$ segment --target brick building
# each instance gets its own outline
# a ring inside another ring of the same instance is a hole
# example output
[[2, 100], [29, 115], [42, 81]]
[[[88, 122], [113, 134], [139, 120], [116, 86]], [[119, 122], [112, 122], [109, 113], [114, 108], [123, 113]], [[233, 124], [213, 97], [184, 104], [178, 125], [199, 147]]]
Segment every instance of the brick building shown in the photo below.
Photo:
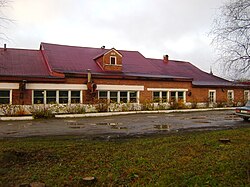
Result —
[[208, 73], [202, 71], [190, 63], [181, 61], [170, 60], [167, 55], [160, 59], [154, 59], [146, 58], [137, 51], [131, 51], [111, 49], [105, 49], [105, 47], [97, 48], [78, 47], [45, 43], [41, 43], [39, 50], [15, 49], [5, 47], [0, 49], [0, 104], [27, 105], [57, 103], [61, 104], [80, 103], [89, 103], [99, 99], [104, 99], [110, 102], [121, 103], [134, 103], [153, 102], [168, 103], [171, 101], [181, 101], [187, 104], [195, 102], [200, 104], [205, 103], [215, 104], [222, 103], [241, 103], [245, 100], [250, 100], [250, 86], [234, 83]]

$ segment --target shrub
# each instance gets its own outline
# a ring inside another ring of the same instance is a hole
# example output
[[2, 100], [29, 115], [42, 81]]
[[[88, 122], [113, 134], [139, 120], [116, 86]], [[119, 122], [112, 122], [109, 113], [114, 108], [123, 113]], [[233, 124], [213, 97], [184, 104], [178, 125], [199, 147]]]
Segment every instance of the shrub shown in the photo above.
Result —
[[184, 109], [185, 107], [184, 103], [182, 102], [184, 101], [177, 101], [179, 102], [173, 101], [171, 102], [170, 103], [170, 109], [173, 109], [171, 110], [176, 109]]
[[66, 111], [67, 113], [76, 114], [82, 114], [86, 112], [85, 107], [79, 104], [74, 104], [76, 105], [69, 105], [66, 107]]
[[41, 118], [45, 118], [45, 119], [54, 117], [54, 115], [52, 111], [47, 107], [44, 105], [41, 106], [33, 107], [32, 112], [33, 117], [36, 119]]
[[144, 101], [146, 102], [143, 102], [141, 106], [141, 110], [147, 111], [151, 111], [154, 110], [154, 104], [148, 101]]
[[23, 107], [25, 106], [21, 106], [21, 105], [17, 107], [15, 111], [15, 114], [13, 115], [21, 116], [31, 114]]
[[99, 112], [108, 112], [109, 106], [108, 101], [105, 99], [100, 99], [102, 100], [98, 100], [94, 103], [96, 103], [95, 106], [95, 107], [98, 113]]

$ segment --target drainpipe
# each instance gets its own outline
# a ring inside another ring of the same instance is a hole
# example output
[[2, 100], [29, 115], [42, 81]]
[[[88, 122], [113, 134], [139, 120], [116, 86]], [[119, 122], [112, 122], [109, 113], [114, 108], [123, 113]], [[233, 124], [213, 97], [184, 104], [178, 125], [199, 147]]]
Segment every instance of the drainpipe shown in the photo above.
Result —
[[88, 83], [91, 83], [91, 70], [89, 69], [87, 70], [88, 74]]

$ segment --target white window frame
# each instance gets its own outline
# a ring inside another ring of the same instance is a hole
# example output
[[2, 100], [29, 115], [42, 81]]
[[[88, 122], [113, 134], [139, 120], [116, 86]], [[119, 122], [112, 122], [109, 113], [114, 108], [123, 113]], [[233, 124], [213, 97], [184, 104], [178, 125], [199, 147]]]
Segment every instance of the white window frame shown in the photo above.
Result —
[[[110, 56], [110, 65], [117, 65], [117, 57], [115, 56]], [[115, 60], [115, 64], [112, 64], [111, 61], [112, 58], [116, 59]]]
[[[0, 89], [0, 93], [2, 91], [9, 91], [9, 98], [8, 96], [9, 100], [9, 103], [7, 103], [11, 105], [12, 103], [12, 89]], [[1, 103], [0, 105], [2, 105]], [[3, 97], [2, 96], [2, 98], [3, 98]]]
[[[216, 103], [216, 90], [209, 90], [208, 93], [209, 103]], [[211, 93], [215, 94], [213, 96], [213, 101], [210, 100], [210, 93]]]
[[[244, 90], [244, 96], [242, 97], [244, 97], [244, 101], [246, 101], [250, 100], [250, 90]], [[245, 98], [246, 94], [247, 96], [247, 98]]]
[[82, 102], [82, 90], [69, 90], [69, 103], [72, 104], [72, 94], [70, 93], [73, 91], [80, 91], [80, 102], [78, 103], [73, 103], [74, 104], [81, 104]]
[[[234, 90], [228, 90], [227, 93], [227, 101], [229, 102], [233, 102], [234, 100]], [[229, 93], [233, 94], [232, 95], [232, 98], [229, 98]]]
[[[79, 91], [80, 93], [80, 103], [73, 103], [76, 104], [81, 104], [83, 102], [82, 91], [83, 90], [55, 90], [56, 92], [56, 103], [59, 104], [63, 104], [63, 103], [59, 103], [59, 91], [67, 91], [68, 93], [68, 103], [64, 103], [65, 104], [71, 104], [71, 91]], [[47, 104], [47, 91], [53, 91], [52, 89], [48, 90], [38, 89], [37, 90], [40, 90], [44, 92], [44, 104]], [[34, 91], [36, 91], [36, 90], [32, 90], [32, 104], [34, 104]]]
[[136, 91], [137, 93], [136, 102], [134, 102], [139, 104], [139, 95], [140, 95], [139, 91], [135, 90], [125, 91], [127, 90], [118, 90], [120, 91], [114, 90], [98, 90], [98, 99], [103, 99], [101, 98], [100, 97], [100, 91], [104, 91], [107, 92], [107, 99], [110, 103], [110, 92], [117, 92], [117, 103], [120, 103], [120, 92], [127, 92], [127, 103], [130, 103], [130, 92], [134, 92]]
[[8, 90], [10, 91], [9, 95], [10, 93], [9, 97], [10, 99], [9, 104], [12, 104], [13, 102], [13, 90], [15, 90], [19, 89], [19, 83], [14, 83], [2, 82], [4, 83], [0, 83], [0, 90]]
[[155, 101], [154, 94], [155, 92], [159, 92], [159, 102], [161, 102], [162, 98], [162, 92], [160, 91], [153, 91], [152, 94], [153, 103]]
[[181, 89], [175, 88], [177, 89], [171, 88], [149, 88], [146, 90], [151, 91], [152, 91], [152, 99], [153, 97], [153, 92], [160, 92], [160, 99], [162, 102], [162, 92], [167, 92], [167, 102], [163, 102], [165, 103], [170, 102], [170, 92], [175, 92], [175, 100], [178, 101], [178, 92], [183, 92], [183, 103], [186, 103], [186, 94], [188, 90], [189, 89]]

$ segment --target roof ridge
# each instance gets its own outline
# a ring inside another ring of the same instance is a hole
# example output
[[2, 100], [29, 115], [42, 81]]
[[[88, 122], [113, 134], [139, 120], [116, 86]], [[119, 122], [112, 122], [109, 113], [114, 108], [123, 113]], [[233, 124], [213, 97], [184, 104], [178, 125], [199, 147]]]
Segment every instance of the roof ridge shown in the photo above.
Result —
[[[7, 49], [6, 47], [7, 51], [10, 50], [16, 50], [29, 51], [37, 51], [37, 52], [41, 50], [37, 49], [30, 49], [16, 48], [11, 48], [7, 47]], [[4, 50], [5, 48], [0, 47], [0, 50]]]
[[[79, 48], [90, 49], [101, 49], [101, 46], [100, 48], [96, 47], [87, 47], [81, 46], [71, 45], [57, 44], [51, 43], [41, 42], [41, 45], [51, 45], [65, 47]], [[110, 50], [113, 48], [107, 49], [109, 48], [105, 48], [105, 50]]]
[[[51, 43], [41, 42], [41, 46], [42, 44], [49, 45], [59, 46], [66, 47], [72, 47], [81, 48], [96, 49], [101, 49], [101, 47], [97, 48], [99, 47], [88, 47], [80, 46], [72, 45], [58, 44]], [[105, 50], [109, 50], [114, 49], [119, 52], [123, 51], [124, 52], [137, 52], [139, 53], [143, 56], [139, 51], [135, 50], [128, 50], [118, 49], [114, 47], [110, 48], [104, 48]]]

